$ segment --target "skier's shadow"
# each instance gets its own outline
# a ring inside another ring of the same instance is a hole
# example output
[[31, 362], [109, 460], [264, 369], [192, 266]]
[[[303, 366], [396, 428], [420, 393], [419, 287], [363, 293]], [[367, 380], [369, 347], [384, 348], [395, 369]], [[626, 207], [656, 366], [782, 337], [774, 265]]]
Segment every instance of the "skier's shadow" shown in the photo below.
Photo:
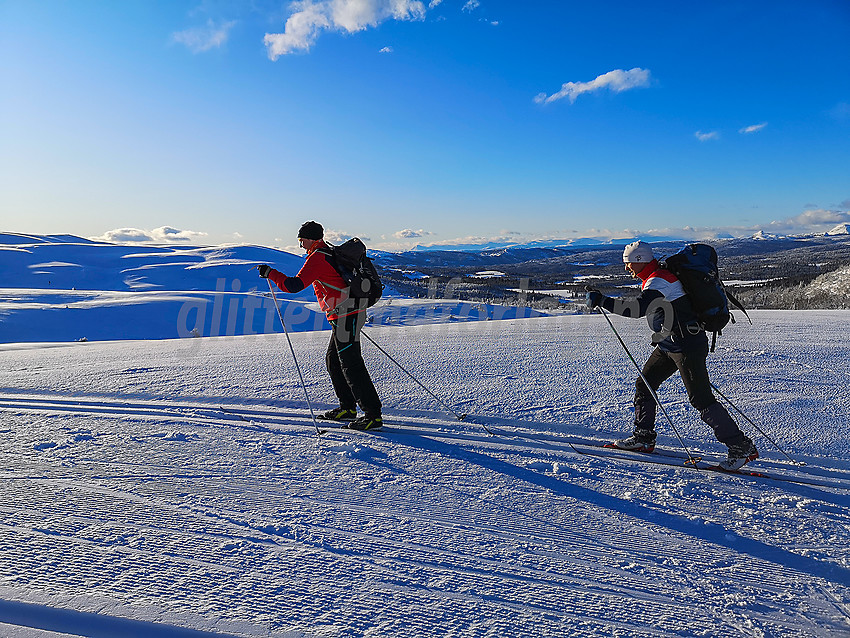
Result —
[[[476, 464], [485, 469], [503, 474], [549, 490], [553, 493], [583, 501], [688, 536], [743, 554], [846, 586], [850, 586], [850, 570], [840, 566], [820, 561], [797, 554], [761, 541], [743, 536], [718, 524], [697, 523], [685, 517], [643, 507], [635, 502], [606, 494], [548, 475], [537, 472], [464, 447], [459, 447], [426, 437], [411, 437], [393, 439], [398, 444], [404, 444], [409, 447], [439, 454], [446, 457]], [[822, 497], [820, 491], [800, 485], [815, 498]]]

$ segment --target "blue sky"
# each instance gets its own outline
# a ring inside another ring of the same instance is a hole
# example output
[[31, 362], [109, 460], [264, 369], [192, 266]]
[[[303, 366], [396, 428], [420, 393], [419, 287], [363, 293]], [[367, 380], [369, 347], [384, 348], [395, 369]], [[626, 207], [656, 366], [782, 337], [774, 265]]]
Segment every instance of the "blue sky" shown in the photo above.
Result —
[[0, 0], [2, 158], [0, 162], [0, 230], [216, 244], [237, 241], [290, 247], [303, 220], [318, 219], [333, 236], [358, 235], [383, 248], [508, 238], [522, 240], [678, 232], [693, 235], [823, 231], [850, 219], [850, 4], [846, 0], [774, 1], [540, 2], [369, 0], [287, 2], [214, 0], [41, 1]]

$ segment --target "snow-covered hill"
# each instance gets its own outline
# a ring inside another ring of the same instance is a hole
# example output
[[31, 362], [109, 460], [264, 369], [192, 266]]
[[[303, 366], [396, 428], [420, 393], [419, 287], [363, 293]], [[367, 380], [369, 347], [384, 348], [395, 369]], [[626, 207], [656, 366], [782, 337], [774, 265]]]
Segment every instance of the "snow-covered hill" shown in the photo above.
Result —
[[[713, 381], [789, 454], [808, 465], [798, 469], [747, 423], [762, 453], [753, 470], [808, 479], [807, 485], [702, 472], [682, 466], [680, 445], [665, 422], [659, 422], [660, 448], [673, 454], [673, 466], [648, 464], [666, 457], [599, 457], [578, 453], [577, 441], [605, 441], [628, 430], [634, 371], [602, 317], [582, 316], [368, 329], [377, 342], [457, 411], [471, 414], [460, 423], [368, 342], [363, 351], [384, 403], [387, 430], [377, 434], [331, 432], [318, 439], [285, 340], [279, 335], [163, 341], [0, 346], [0, 459], [0, 635], [15, 638], [78, 636], [349, 638], [456, 636], [464, 638], [754, 636], [781, 638], [846, 636], [850, 631], [850, 413], [847, 399], [850, 317], [841, 311], [751, 312], [755, 325], [736, 324], [725, 331], [710, 362]], [[689, 405], [680, 381], [671, 378], [660, 395], [692, 453], [715, 462], [723, 451]], [[304, 331], [292, 337], [316, 409], [334, 405], [323, 362], [326, 334]], [[613, 318], [639, 359], [649, 351], [646, 323]], [[220, 404], [242, 411], [245, 419], [220, 411]]]
[[237, 280], [246, 288], [257, 283], [257, 276], [249, 268], [261, 263], [274, 263], [280, 271], [295, 273], [303, 262], [303, 258], [286, 252], [263, 247], [243, 245], [209, 247], [141, 244], [132, 245], [95, 242], [67, 235], [29, 236], [0, 233], [0, 262], [6, 287], [53, 290], [142, 291], [160, 290], [169, 291], [198, 291], [215, 292], [224, 278], [229, 293]]
[[836, 226], [827, 232], [826, 235], [831, 236], [846, 235], [850, 235], [850, 224], [843, 223]]
[[[279, 270], [295, 274], [304, 260], [300, 257], [273, 249], [251, 246], [198, 247], [108, 244], [66, 235], [32, 236], [0, 233], [0, 342], [148, 339], [245, 334], [271, 332], [276, 313], [266, 286], [250, 268], [261, 263], [273, 263]], [[323, 315], [310, 305], [310, 289], [294, 296], [294, 302], [285, 306], [293, 331], [320, 329], [326, 323]]]
[[806, 290], [806, 295], [815, 295], [824, 293], [833, 296], [842, 297], [846, 300], [850, 300], [850, 265], [849, 265], [819, 276], [813, 281], [809, 285]]
[[[302, 266], [304, 257], [265, 247], [245, 245], [206, 247], [162, 245], [129, 245], [95, 242], [67, 235], [40, 236], [0, 233], [0, 342], [62, 342], [82, 340], [156, 339], [272, 333], [281, 326], [267, 285], [251, 268], [265, 262], [293, 276]], [[490, 306], [480, 309], [455, 301], [403, 303], [387, 309], [394, 292], [386, 290], [387, 300], [371, 312], [373, 322], [403, 324], [517, 317], [517, 309]], [[318, 330], [329, 327], [324, 315], [319, 309], [311, 287], [295, 295], [277, 295], [290, 331]], [[523, 316], [540, 316], [539, 312], [527, 311]]]

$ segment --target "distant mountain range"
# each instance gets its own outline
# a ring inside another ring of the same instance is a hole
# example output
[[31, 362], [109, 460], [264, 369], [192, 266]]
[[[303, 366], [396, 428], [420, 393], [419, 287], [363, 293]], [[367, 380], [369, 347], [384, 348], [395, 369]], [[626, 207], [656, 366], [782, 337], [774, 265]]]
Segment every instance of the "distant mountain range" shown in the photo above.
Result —
[[[0, 272], [4, 273], [0, 296], [0, 344], [9, 342], [163, 338], [271, 333], [279, 323], [266, 284], [251, 267], [267, 262], [286, 274], [296, 275], [305, 257], [266, 247], [246, 245], [201, 246], [105, 243], [65, 234], [39, 235], [0, 232]], [[401, 253], [372, 252], [386, 285], [386, 308], [396, 313], [385, 321], [401, 322], [401, 305], [412, 304], [408, 315], [414, 318], [431, 307], [434, 322], [473, 318], [469, 311], [456, 304], [440, 312], [428, 297], [449, 296], [448, 281], [460, 277], [461, 286], [451, 288], [453, 297], [477, 302], [488, 319], [512, 316], [478, 302], [525, 307], [525, 303], [517, 294], [517, 285], [526, 277], [535, 290], [581, 288], [588, 278], [614, 288], [632, 284], [623, 271], [622, 246], [632, 238], [607, 241], [538, 242], [471, 250], [414, 250]], [[786, 299], [785, 292], [766, 301], [756, 289], [750, 307], [771, 302], [773, 307], [798, 307], [812, 298], [823, 307], [843, 307], [850, 284], [850, 228], [843, 224], [822, 235], [783, 237], [761, 233], [749, 238], [714, 241], [724, 280], [744, 283], [776, 282], [786, 291], [804, 291]], [[316, 330], [328, 325], [309, 288], [296, 295], [279, 295], [288, 326], [294, 330]], [[666, 238], [651, 243], [659, 257], [674, 253], [685, 243], [682, 239]]]
[[[257, 281], [250, 268], [258, 263], [269, 263], [290, 274], [295, 274], [303, 262], [303, 256], [261, 246], [241, 245], [207, 246], [132, 244], [111, 244], [65, 234], [36, 235], [32, 234], [0, 233], [0, 266], [6, 272], [18, 274], [6, 278], [5, 286], [18, 288], [89, 289], [121, 291], [146, 290], [215, 291], [218, 279], [239, 280], [255, 289]], [[636, 238], [626, 237], [617, 239], [579, 238], [504, 245], [490, 244], [444, 247], [419, 247], [405, 252], [369, 251], [377, 264], [388, 273], [415, 271], [417, 277], [470, 275], [480, 271], [498, 270], [512, 276], [536, 277], [581, 275], [591, 271], [597, 274], [622, 274], [622, 247]], [[722, 268], [728, 278], [762, 278], [778, 264], [794, 264], [802, 274], [818, 274], [825, 263], [833, 269], [850, 262], [850, 224], [840, 224], [826, 233], [794, 236], [782, 236], [760, 232], [748, 238], [720, 239], [711, 242], [720, 255]], [[659, 256], [672, 254], [692, 240], [673, 237], [655, 238], [650, 242]], [[306, 300], [311, 297], [305, 293], [297, 297]]]
[[[623, 246], [640, 239], [653, 243], [663, 243], [674, 242], [691, 243], [697, 240], [680, 236], [671, 235], [667, 236], [636, 236], [613, 238], [584, 237], [578, 238], [538, 240], [526, 242], [515, 242], [508, 240], [498, 240], [480, 243], [418, 245], [404, 252], [443, 252], [448, 251], [471, 252], [485, 252], [509, 249], [555, 248], [566, 249]], [[801, 235], [778, 235], [759, 231], [751, 237], [755, 239], [775, 239], [793, 237], [799, 238], [823, 236], [846, 235], [850, 234], [850, 224], [840, 224], [825, 233], [817, 233]], [[711, 240], [705, 240], [709, 243], [735, 239], [731, 234], [717, 236]]]
[[[390, 270], [409, 271], [444, 277], [471, 274], [479, 271], [501, 270], [512, 276], [564, 276], [582, 274], [590, 269], [601, 274], [608, 272], [622, 274], [622, 247], [635, 238], [624, 238], [607, 241], [580, 239], [569, 241], [534, 242], [505, 246], [464, 249], [439, 247], [422, 248], [396, 253], [374, 252], [375, 260], [383, 267]], [[746, 277], [748, 272], [765, 271], [777, 264], [797, 264], [803, 274], [820, 263], [850, 263], [850, 227], [841, 224], [827, 233], [793, 236], [781, 236], [760, 232], [750, 237], [719, 239], [708, 242], [716, 248], [721, 259], [722, 268], [736, 278]], [[694, 240], [665, 237], [649, 241], [658, 256], [670, 255]], [[763, 272], [753, 278], [765, 276]]]
[[410, 251], [422, 252], [445, 251], [488, 251], [512, 248], [568, 248], [601, 246], [624, 245], [636, 240], [633, 238], [614, 238], [610, 239], [588, 238], [574, 238], [568, 239], [535, 240], [528, 242], [513, 242], [505, 240], [500, 240], [481, 243], [455, 244], [420, 245], [413, 247]]

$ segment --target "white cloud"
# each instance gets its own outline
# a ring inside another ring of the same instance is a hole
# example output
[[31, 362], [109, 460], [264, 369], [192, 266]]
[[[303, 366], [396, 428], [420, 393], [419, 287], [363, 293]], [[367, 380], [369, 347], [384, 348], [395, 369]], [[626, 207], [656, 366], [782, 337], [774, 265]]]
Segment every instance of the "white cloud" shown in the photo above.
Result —
[[839, 224], [850, 223], [850, 212], [837, 210], [821, 209], [808, 210], [797, 216], [788, 219], [771, 222], [765, 229], [773, 233], [810, 233], [825, 232]]
[[232, 21], [217, 24], [212, 20], [208, 20], [207, 24], [202, 27], [196, 27], [173, 33], [172, 38], [173, 41], [184, 45], [194, 53], [199, 53], [208, 51], [214, 48], [218, 48], [227, 42], [231, 29], [235, 26], [236, 22]]
[[170, 227], [164, 226], [151, 231], [154, 241], [179, 242], [194, 240], [203, 237], [207, 236], [207, 233], [187, 230], [180, 230]]
[[335, 245], [343, 243], [349, 239], [355, 236], [344, 231], [339, 231], [335, 230], [325, 229], [323, 239]]
[[421, 0], [301, 0], [292, 3], [293, 12], [286, 22], [283, 33], [267, 33], [264, 39], [270, 59], [275, 60], [281, 56], [296, 52], [307, 52], [323, 31], [330, 30], [353, 33], [377, 26], [388, 19], [401, 20], [423, 20], [427, 11]]
[[476, 9], [480, 6], [480, 0], [468, 0], [464, 6], [462, 11], [471, 12]]
[[431, 232], [421, 229], [417, 230], [409, 229], [404, 229], [393, 234], [393, 237], [400, 239], [406, 239], [417, 238], [435, 234]]
[[180, 230], [168, 226], [164, 226], [156, 229], [149, 230], [126, 228], [111, 230], [98, 237], [91, 237], [92, 240], [114, 243], [143, 243], [147, 242], [166, 243], [186, 242], [207, 236], [207, 233], [194, 231]]
[[149, 242], [153, 240], [148, 231], [138, 229], [124, 228], [122, 229], [116, 229], [105, 232], [102, 236], [88, 238], [97, 241], [101, 241], [115, 243], [134, 243]]
[[[824, 233], [841, 224], [850, 223], [850, 211], [822, 209], [811, 209], [793, 217], [760, 224], [704, 228], [666, 229], [659, 231], [650, 231], [650, 234], [657, 234], [671, 236], [680, 235], [684, 238], [705, 239], [729, 237], [747, 237], [762, 232], [778, 235], [802, 235]], [[691, 232], [691, 235], [682, 235], [682, 230]]]
[[441, 4], [443, 0], [431, 0], [428, 7], [429, 9], [433, 9]]
[[475, 236], [470, 236], [448, 239], [430, 243], [424, 245], [429, 246], [451, 246], [484, 244], [496, 241], [506, 241], [511, 238], [503, 237], [497, 237]]
[[714, 140], [719, 140], [720, 136], [719, 132], [715, 131], [707, 132], [697, 131], [694, 135], [700, 142], [704, 142]]
[[388, 46], [383, 48], [378, 52], [386, 54], [393, 53], [394, 49], [392, 47]]
[[702, 227], [696, 228], [692, 227], [653, 229], [644, 232], [636, 231], [629, 231], [636, 236], [655, 237], [679, 237], [683, 239], [704, 240], [738, 237], [750, 237], [760, 232], [776, 235], [806, 235], [824, 233], [842, 224], [850, 224], [850, 210], [834, 210], [817, 208], [808, 210], [796, 216], [767, 223], [760, 223], [749, 225]]
[[748, 126], [740, 129], [738, 133], [745, 134], [751, 134], [762, 130], [768, 126], [767, 122], [765, 122], [760, 124]]
[[548, 96], [544, 93], [537, 95], [533, 100], [539, 104], [547, 104], [567, 98], [573, 104], [578, 97], [583, 94], [607, 89], [615, 93], [649, 86], [651, 78], [649, 69], [635, 68], [627, 71], [620, 69], [614, 70], [599, 76], [590, 82], [570, 82], [564, 83], [559, 91]]
[[338, 245], [356, 236], [360, 238], [363, 242], [368, 244], [371, 240], [370, 237], [363, 235], [354, 235], [345, 231], [333, 230], [325, 228], [324, 233], [324, 240], [334, 245]]

